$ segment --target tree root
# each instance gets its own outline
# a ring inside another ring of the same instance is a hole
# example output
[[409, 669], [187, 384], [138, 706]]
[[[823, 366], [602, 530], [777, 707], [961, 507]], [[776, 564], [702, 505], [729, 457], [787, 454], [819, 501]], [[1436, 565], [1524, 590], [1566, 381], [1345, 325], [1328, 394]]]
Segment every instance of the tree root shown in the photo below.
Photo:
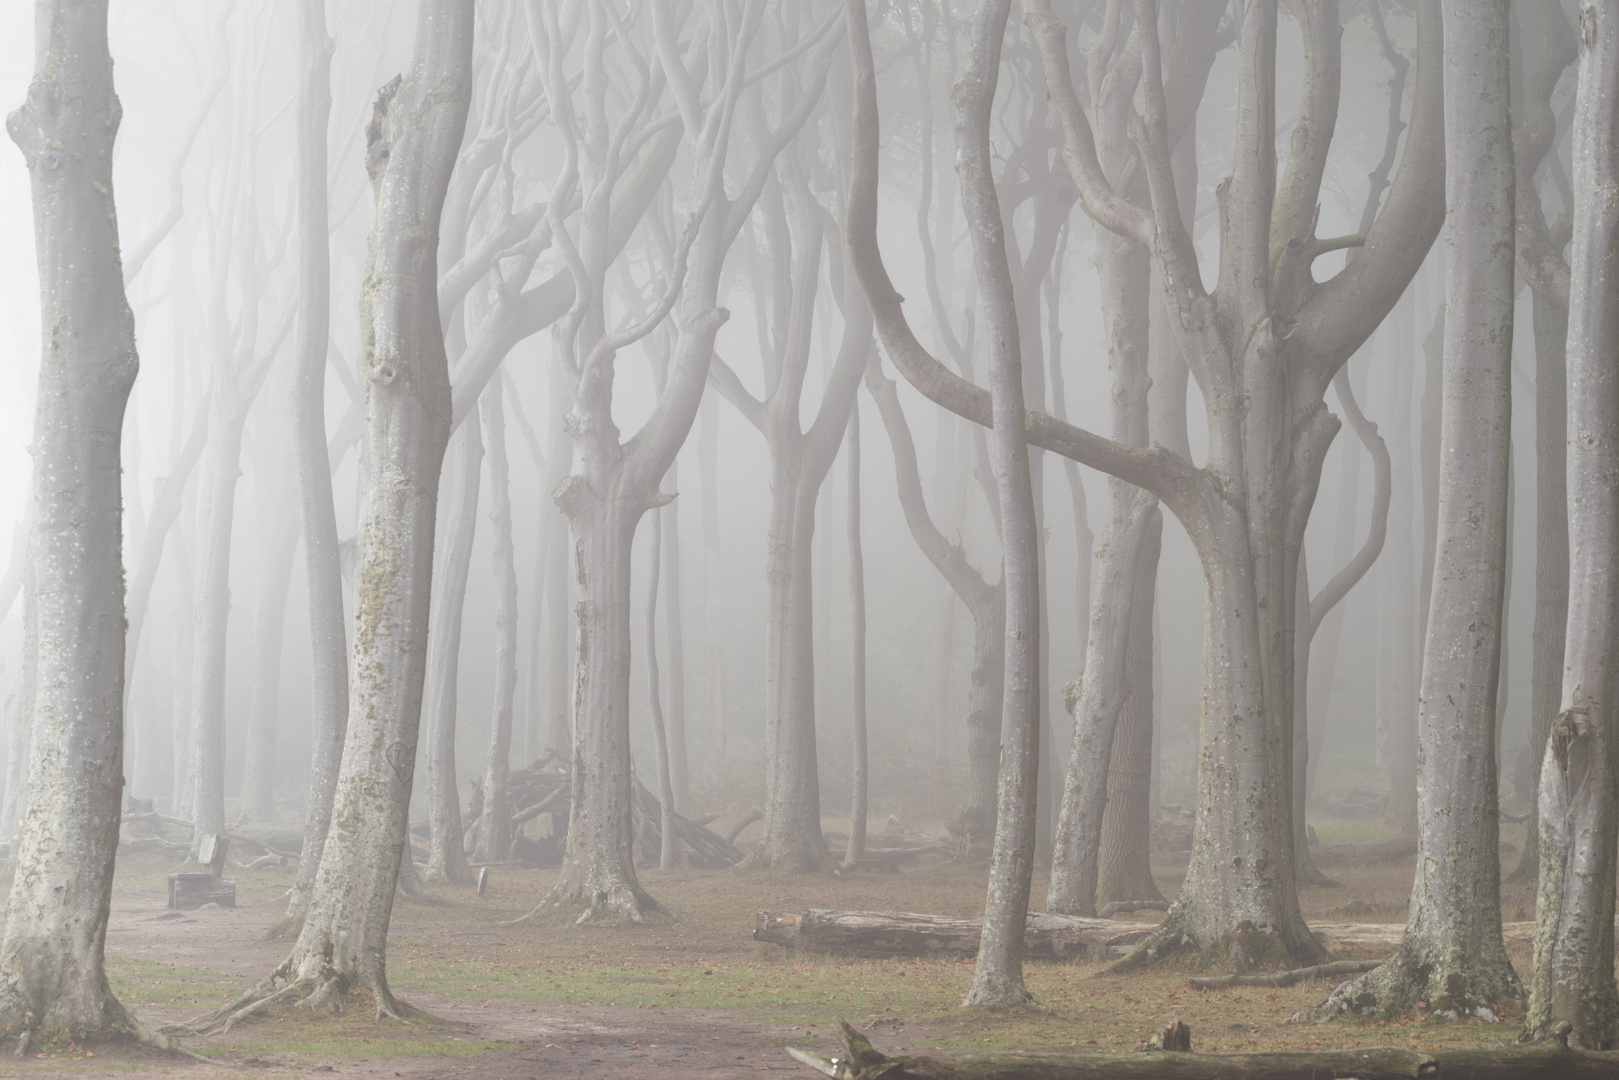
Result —
[[1472, 956], [1447, 956], [1422, 947], [1408, 935], [1390, 956], [1375, 968], [1336, 987], [1319, 1007], [1293, 1015], [1292, 1021], [1328, 1022], [1346, 1013], [1387, 1018], [1425, 1004], [1434, 1016], [1453, 1019], [1472, 1015], [1493, 1023], [1502, 1004], [1521, 1006], [1525, 1001], [1522, 986], [1501, 949], [1499, 960]]
[[619, 916], [636, 925], [646, 925], [653, 916], [674, 920], [673, 913], [637, 885], [620, 883], [589, 895], [581, 895], [580, 891], [559, 881], [548, 896], [526, 914], [498, 925], [518, 925], [537, 918], [548, 912], [565, 910], [576, 905], [583, 905], [583, 912], [574, 920], [575, 926]]
[[1325, 948], [1304, 928], [1302, 940], [1292, 940], [1281, 930], [1257, 926], [1246, 919], [1234, 927], [1222, 940], [1211, 943], [1202, 941], [1187, 928], [1177, 909], [1173, 904], [1163, 922], [1126, 955], [1108, 968], [1108, 973], [1123, 974], [1145, 970], [1169, 958], [1200, 954], [1210, 961], [1224, 964], [1232, 973], [1241, 974], [1261, 970], [1284, 970], [1314, 966], [1329, 961], [1330, 957]]
[[1201, 978], [1197, 977], [1188, 978], [1190, 988], [1202, 990], [1222, 989], [1228, 987], [1255, 987], [1286, 988], [1299, 982], [1368, 972], [1380, 965], [1383, 961], [1340, 961], [1322, 965], [1280, 972], [1269, 975], [1234, 975]]

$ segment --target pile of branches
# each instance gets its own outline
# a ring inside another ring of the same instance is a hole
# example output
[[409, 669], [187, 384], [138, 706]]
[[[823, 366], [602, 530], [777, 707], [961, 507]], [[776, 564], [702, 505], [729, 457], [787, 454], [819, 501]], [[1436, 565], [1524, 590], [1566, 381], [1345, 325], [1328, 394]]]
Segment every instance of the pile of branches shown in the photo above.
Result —
[[[532, 765], [509, 774], [507, 790], [512, 846], [509, 857], [514, 861], [551, 867], [562, 863], [571, 802], [571, 776], [550, 752]], [[740, 862], [744, 854], [728, 839], [679, 814], [673, 814], [678, 858], [684, 865], [708, 869], [723, 869]], [[635, 777], [631, 803], [634, 861], [638, 867], [656, 867], [660, 860], [662, 841], [662, 805], [640, 780]], [[483, 794], [480, 783], [474, 783], [465, 823], [467, 849], [471, 849], [483, 810]], [[524, 832], [524, 826], [542, 816], [549, 816], [549, 829], [537, 839]]]

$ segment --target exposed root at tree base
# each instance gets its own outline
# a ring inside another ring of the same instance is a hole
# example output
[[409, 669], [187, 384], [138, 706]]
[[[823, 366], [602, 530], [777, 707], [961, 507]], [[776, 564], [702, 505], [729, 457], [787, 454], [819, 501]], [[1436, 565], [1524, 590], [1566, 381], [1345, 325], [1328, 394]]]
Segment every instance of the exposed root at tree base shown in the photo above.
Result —
[[32, 1048], [63, 1038], [79, 1045], [115, 1044], [132, 1042], [164, 1054], [171, 1054], [214, 1065], [227, 1065], [231, 1063], [210, 1058], [187, 1049], [173, 1038], [159, 1031], [150, 1030], [140, 1023], [116, 1000], [109, 996], [104, 1006], [105, 1022], [100, 1029], [56, 1032], [43, 1031], [34, 1012], [14, 994], [0, 996], [0, 1017], [0, 1044], [7, 1035], [15, 1033], [16, 1039], [13, 1055], [20, 1058], [26, 1056]]
[[516, 925], [531, 921], [551, 912], [561, 913], [579, 909], [582, 913], [572, 920], [576, 926], [618, 917], [637, 925], [645, 925], [654, 918], [674, 919], [673, 913], [636, 884], [620, 884], [588, 894], [559, 882], [548, 896], [526, 914], [499, 925]]
[[1501, 949], [1498, 956], [1442, 956], [1421, 948], [1408, 937], [1379, 967], [1337, 986], [1319, 1007], [1293, 1015], [1292, 1022], [1327, 1022], [1347, 1013], [1384, 1018], [1400, 1015], [1425, 1004], [1432, 1015], [1450, 1020], [1473, 1016], [1494, 1023], [1502, 1006], [1522, 1007], [1525, 999], [1521, 983]]
[[965, 1010], [980, 1010], [988, 1012], [1032, 1011], [1044, 1013], [1049, 1011], [1028, 992], [1021, 978], [1014, 980], [1001, 977], [990, 977], [980, 981], [976, 981], [959, 1007]]
[[[273, 972], [233, 1001], [212, 1013], [186, 1024], [169, 1025], [162, 1030], [169, 1035], [211, 1036], [227, 1034], [240, 1022], [289, 1001], [297, 1008], [328, 1011], [339, 1015], [346, 1008], [350, 991], [357, 988], [347, 976], [328, 968], [313, 974], [294, 975], [295, 965], [290, 957]], [[369, 993], [376, 1005], [376, 1020], [391, 1019], [407, 1024], [411, 1022], [403, 1014], [408, 1009], [395, 999], [383, 979], [361, 979], [358, 987]]]
[[1328, 962], [1331, 958], [1326, 949], [1305, 929], [1300, 938], [1244, 920], [1235, 927], [1219, 942], [1205, 943], [1187, 929], [1173, 904], [1164, 921], [1125, 956], [1105, 969], [1110, 974], [1126, 974], [1145, 970], [1174, 959], [1189, 969], [1222, 970], [1236, 975], [1260, 971], [1278, 971], [1312, 967]]

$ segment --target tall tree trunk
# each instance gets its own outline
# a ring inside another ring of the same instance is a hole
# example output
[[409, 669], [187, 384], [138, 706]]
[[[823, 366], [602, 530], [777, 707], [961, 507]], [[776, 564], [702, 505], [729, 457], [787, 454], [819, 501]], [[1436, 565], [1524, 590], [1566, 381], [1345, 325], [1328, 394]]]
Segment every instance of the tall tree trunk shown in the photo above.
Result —
[[1161, 900], [1162, 896], [1152, 877], [1150, 863], [1150, 791], [1155, 701], [1153, 690], [1154, 647], [1152, 613], [1155, 609], [1157, 574], [1163, 527], [1162, 513], [1155, 505], [1145, 529], [1130, 602], [1129, 637], [1126, 660], [1127, 697], [1120, 711], [1106, 779], [1108, 797], [1101, 828], [1097, 888], [1098, 901]]
[[1494, 724], [1506, 548], [1514, 278], [1513, 156], [1509, 126], [1508, 0], [1444, 0], [1446, 179], [1449, 219], [1439, 497], [1440, 514], [1418, 719], [1418, 868], [1405, 935], [1393, 956], [1375, 970], [1339, 987], [1316, 1013], [1322, 1018], [1347, 1010], [1388, 1015], [1425, 1000], [1434, 1012], [1458, 1014], [1523, 1000], [1522, 986], [1506, 955], [1501, 931]]
[[[690, 810], [690, 790], [686, 719], [684, 632], [681, 581], [682, 560], [678, 508], [670, 508], [663, 515], [663, 541], [661, 547], [665, 632], [667, 644], [668, 689], [667, 734], [673, 811], [684, 815]], [[678, 457], [667, 475], [671, 491], [679, 492], [679, 461]]]
[[252, 703], [246, 732], [240, 817], [244, 821], [275, 821], [274, 783], [282, 646], [291, 573], [298, 540], [297, 520], [288, 518], [274, 524], [260, 571], [261, 577], [256, 616]]
[[330, 314], [330, 279], [327, 148], [330, 106], [330, 65], [334, 44], [325, 27], [325, 0], [301, 0], [298, 6], [299, 52], [302, 66], [297, 115], [299, 275], [292, 408], [310, 638], [310, 780], [299, 869], [282, 929], [299, 929], [306, 913], [328, 832], [347, 723], [349, 696], [348, 653], [340, 554], [325, 426], [325, 386]]
[[1531, 809], [1522, 856], [1508, 881], [1538, 880], [1539, 874], [1540, 828], [1539, 816], [1540, 768], [1561, 697], [1570, 588], [1567, 464], [1567, 395], [1566, 343], [1570, 316], [1535, 291], [1531, 300], [1536, 359], [1535, 398], [1536, 455], [1536, 531], [1535, 610], [1533, 622], [1529, 753], [1531, 768]]
[[858, 401], [850, 410], [846, 440], [847, 466], [847, 533], [851, 611], [851, 689], [852, 781], [850, 834], [843, 865], [852, 868], [864, 858], [867, 835], [869, 803], [869, 788], [866, 695], [866, 623], [864, 571], [861, 529], [861, 458]]
[[545, 505], [542, 513], [547, 517], [546, 618], [545, 664], [547, 675], [546, 731], [549, 745], [567, 760], [572, 755], [574, 723], [572, 694], [574, 657], [570, 635], [574, 622], [569, 583], [570, 522], [549, 497], [566, 480], [574, 465], [574, 443], [566, 428], [571, 400], [559, 367], [554, 364], [550, 380], [550, 423]]
[[1619, 217], [1610, 195], [1619, 178], [1619, 3], [1607, 0], [1580, 8], [1580, 58], [1573, 125], [1573, 240], [1567, 357], [1567, 430], [1578, 434], [1567, 445], [1569, 586], [1562, 710], [1553, 723], [1540, 780], [1541, 845], [1535, 959], [1526, 1034], [1544, 1039], [1561, 1021], [1572, 1024], [1571, 1044], [1605, 1050], [1619, 1043], [1619, 999], [1614, 972], [1616, 838], [1619, 834], [1619, 741], [1615, 726], [1616, 676], [1614, 650], [1619, 631], [1619, 581], [1612, 571], [1619, 554], [1619, 502], [1613, 480], [1619, 473], [1619, 384], [1612, 359], [1619, 347], [1619, 278], [1613, 267], [1619, 248]]
[[[956, 88], [958, 157], [957, 168], [979, 290], [983, 300], [992, 404], [994, 460], [1003, 523], [1006, 611], [1002, 744], [997, 821], [982, 934], [974, 977], [965, 1005], [1006, 1009], [1032, 1002], [1023, 980], [1023, 941], [1034, 859], [1040, 743], [1041, 674], [1039, 545], [1035, 532], [1035, 503], [1031, 485], [1018, 325], [990, 153], [989, 122], [1010, 1], [986, 0], [972, 18], [967, 68]], [[866, 32], [863, 18], [849, 20], [851, 40]], [[868, 71], [857, 71], [857, 81], [868, 77]], [[857, 44], [869, 54], [869, 40]]]
[[123, 289], [112, 173], [114, 142], [121, 114], [107, 41], [107, 3], [40, 0], [35, 9], [35, 72], [24, 103], [8, 117], [8, 131], [23, 153], [30, 174], [44, 339], [35, 408], [30, 558], [34, 660], [29, 799], [17, 848], [0, 952], [0, 1029], [20, 1037], [19, 1055], [35, 1032], [51, 1031], [73, 1041], [139, 1031], [108, 986], [103, 961], [123, 788], [124, 583], [121, 544], [121, 428], [138, 365], [133, 320]]
[[448, 182], [464, 132], [471, 89], [473, 0], [424, 0], [419, 9], [411, 68], [380, 91], [367, 133], [367, 169], [374, 186], [376, 207], [362, 299], [367, 442], [362, 457], [367, 496], [356, 571], [357, 615], [347, 727], [329, 831], [301, 930], [290, 955], [276, 970], [218, 1015], [223, 1025], [269, 1004], [310, 990], [309, 1003], [342, 1007], [351, 988], [369, 991], [378, 1016], [399, 1016], [386, 976], [386, 940], [401, 857], [407, 846], [408, 813], [421, 715], [438, 487], [451, 420], [450, 388], [436, 293], [438, 227]]
[[[14, 860], [18, 853], [20, 832], [30, 798], [30, 762], [32, 755], [34, 712], [38, 665], [37, 626], [37, 608], [32, 572], [25, 566], [21, 588], [22, 599], [21, 668], [8, 708], [10, 728], [4, 798], [0, 805], [0, 843], [7, 845], [7, 862]], [[32, 526], [23, 546], [32, 542]]]
[[671, 775], [669, 743], [662, 701], [657, 643], [657, 612], [662, 558], [664, 514], [670, 510], [665, 506], [651, 513], [651, 534], [649, 538], [647, 598], [644, 626], [644, 654], [649, 712], [655, 740], [655, 765], [659, 790], [661, 843], [659, 859], [659, 868], [668, 869], [676, 865], [678, 857], [673, 804], [674, 800]]
[[489, 749], [484, 774], [482, 809], [474, 858], [483, 863], [503, 861], [510, 857], [511, 838], [508, 782], [517, 672], [517, 587], [511, 511], [509, 464], [505, 431], [503, 387], [501, 379], [492, 379], [480, 399], [481, 418], [487, 441], [492, 530], [495, 607], [494, 687]]
[[1416, 830], [1418, 790], [1417, 739], [1417, 692], [1421, 655], [1412, 642], [1413, 628], [1429, 602], [1412, 592], [1413, 500], [1410, 464], [1415, 456], [1410, 424], [1412, 377], [1396, 327], [1391, 326], [1392, 348], [1389, 355], [1388, 396], [1392, 405], [1390, 458], [1392, 463], [1390, 508], [1388, 514], [1389, 550], [1379, 576], [1383, 620], [1379, 635], [1379, 723], [1386, 733], [1386, 766], [1390, 789], [1387, 818], [1392, 829], [1406, 835]]
[[236, 488], [240, 473], [240, 458], [245, 410], [241, 407], [235, 381], [227, 376], [225, 366], [233, 362], [226, 357], [214, 372], [211, 429], [199, 516], [201, 521], [195, 602], [197, 648], [192, 671], [190, 768], [193, 788], [191, 857], [197, 859], [204, 836], [224, 834], [226, 821], [224, 794], [226, 638], [232, 604], [229, 585]]
[[452, 437], [446, 464], [450, 495], [444, 530], [433, 563], [433, 590], [422, 713], [428, 740], [426, 759], [430, 837], [430, 851], [424, 876], [428, 882], [469, 882], [459, 801], [455, 748], [458, 706], [458, 673], [463, 616], [480, 493], [484, 449], [477, 419], [462, 424]]
[[707, 781], [717, 785], [722, 777], [726, 754], [725, 681], [724, 635], [726, 624], [724, 597], [721, 586], [725, 579], [719, 522], [719, 495], [717, 472], [718, 446], [718, 406], [711, 395], [704, 398], [698, 442], [699, 470], [701, 474], [704, 569], [704, 619], [707, 659], [708, 759], [710, 764]]

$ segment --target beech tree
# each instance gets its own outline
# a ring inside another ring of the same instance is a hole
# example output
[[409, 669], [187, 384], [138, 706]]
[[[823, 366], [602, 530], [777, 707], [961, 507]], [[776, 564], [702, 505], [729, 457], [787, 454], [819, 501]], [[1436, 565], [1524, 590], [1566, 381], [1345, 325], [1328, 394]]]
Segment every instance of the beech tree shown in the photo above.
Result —
[[1619, 501], [1612, 481], [1619, 467], [1619, 392], [1612, 358], [1619, 347], [1619, 279], [1613, 268], [1619, 252], [1619, 221], [1608, 193], [1619, 178], [1619, 3], [1584, 4], [1580, 14], [1578, 79], [1573, 124], [1573, 220], [1568, 317], [1567, 474], [1569, 556], [1568, 609], [1561, 710], [1552, 724], [1539, 782], [1540, 845], [1534, 969], [1525, 1035], [1544, 1039], [1560, 1021], [1571, 1024], [1570, 1044], [1604, 1050], [1619, 1044], [1619, 996], [1614, 977], [1615, 840], [1619, 837], [1619, 762], [1616, 758], [1614, 645], [1619, 596], [1612, 570], [1619, 541]]
[[113, 995], [104, 969], [104, 951], [123, 788], [123, 692], [125, 632], [120, 459], [125, 408], [138, 370], [133, 316], [125, 298], [112, 178], [113, 146], [121, 117], [107, 35], [107, 3], [46, 0], [35, 7], [35, 71], [24, 102], [6, 122], [30, 172], [43, 334], [33, 439], [34, 473], [28, 547], [28, 647], [31, 653], [29, 801], [24, 812], [0, 949], [0, 1027], [16, 1035], [20, 1055], [35, 1036], [58, 1035], [75, 1040], [136, 1035], [152, 1041]]
[[[1232, 174], [1225, 186], [1219, 286], [1204, 288], [1178, 206], [1154, 3], [1137, 4], [1146, 109], [1137, 126], [1152, 208], [1137, 207], [1113, 194], [1097, 161], [1092, 127], [1069, 76], [1068, 37], [1046, 3], [1035, 1], [1026, 12], [1065, 133], [1064, 159], [1088, 213], [1154, 252], [1171, 330], [1201, 389], [1209, 416], [1209, 464], [1200, 470], [1161, 445], [1136, 449], [1031, 412], [1029, 440], [1153, 491], [1186, 527], [1203, 565], [1206, 589], [1198, 816], [1187, 882], [1161, 927], [1137, 948], [1132, 964], [1190, 949], [1233, 954], [1238, 963], [1305, 963], [1324, 955], [1300, 916], [1293, 874], [1290, 784], [1293, 620], [1298, 554], [1325, 451], [1338, 426], [1321, 401], [1327, 383], [1395, 303], [1437, 233], [1443, 215], [1439, 12], [1432, 0], [1417, 5], [1418, 58], [1411, 124], [1397, 174], [1377, 218], [1363, 236], [1315, 238], [1316, 198], [1337, 112], [1340, 37], [1336, 4], [1318, 5], [1307, 12], [1304, 113], [1278, 186], [1274, 147], [1276, 3], [1251, 4], [1239, 31], [1237, 138]], [[876, 247], [872, 205], [848, 227], [851, 253], [886, 349], [908, 379], [934, 401], [978, 423], [988, 420], [988, 395], [939, 365], [912, 336]], [[1361, 251], [1337, 276], [1317, 284], [1308, 269], [1321, 254], [1349, 246]], [[856, 140], [857, 167], [873, 168], [875, 113]], [[856, 193], [874, 201], [874, 183]]]
[[1509, 3], [1444, 1], [1446, 201], [1449, 213], [1446, 253], [1447, 306], [1438, 535], [1419, 703], [1418, 734], [1418, 867], [1405, 934], [1396, 952], [1377, 969], [1339, 987], [1315, 1015], [1324, 1018], [1345, 1010], [1391, 1014], [1424, 999], [1434, 1012], [1464, 1014], [1523, 999], [1522, 989], [1501, 940], [1495, 716], [1505, 578], [1514, 276], [1514, 173], [1510, 124]]
[[222, 1028], [273, 1003], [304, 996], [303, 1003], [341, 1008], [351, 988], [370, 992], [379, 1018], [400, 1013], [385, 978], [386, 937], [407, 829], [425, 670], [428, 607], [439, 474], [451, 424], [450, 386], [435, 286], [438, 227], [449, 180], [462, 139], [471, 94], [473, 0], [427, 0], [419, 7], [411, 67], [381, 89], [367, 134], [366, 166], [374, 187], [376, 206], [362, 305], [366, 399], [366, 504], [358, 557], [358, 601], [347, 729], [329, 829], [301, 930], [289, 956], [266, 978], [214, 1015], [208, 1026]]

